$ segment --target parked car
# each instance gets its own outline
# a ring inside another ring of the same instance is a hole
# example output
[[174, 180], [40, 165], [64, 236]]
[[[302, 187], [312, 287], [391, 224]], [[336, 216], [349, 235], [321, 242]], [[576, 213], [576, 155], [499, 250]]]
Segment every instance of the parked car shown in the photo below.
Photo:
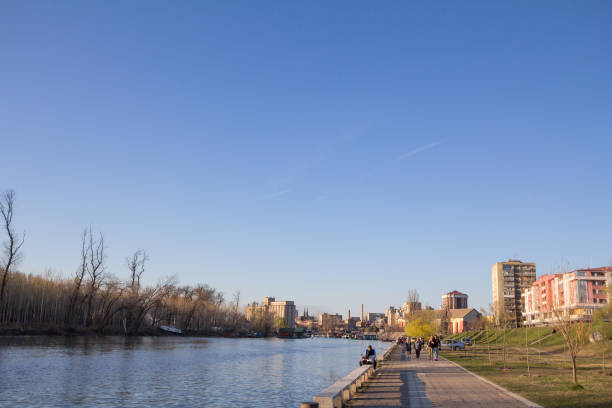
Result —
[[462, 341], [465, 345], [470, 346], [473, 344], [471, 340], [469, 338], [465, 337], [461, 339], [461, 343]]
[[440, 348], [443, 350], [446, 349], [453, 350], [457, 350], [461, 349], [461, 350], [465, 349], [465, 343], [462, 342], [457, 340], [451, 339], [447, 339], [449, 340], [443, 340], [442, 339]]

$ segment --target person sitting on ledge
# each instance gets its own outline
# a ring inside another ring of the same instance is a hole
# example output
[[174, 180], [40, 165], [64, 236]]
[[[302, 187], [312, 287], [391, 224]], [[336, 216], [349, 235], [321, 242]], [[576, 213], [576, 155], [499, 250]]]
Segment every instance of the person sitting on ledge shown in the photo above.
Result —
[[366, 350], [360, 361], [360, 366], [364, 364], [372, 364], [374, 369], [376, 369], [376, 353], [374, 349], [373, 349], [371, 345], [369, 345]]

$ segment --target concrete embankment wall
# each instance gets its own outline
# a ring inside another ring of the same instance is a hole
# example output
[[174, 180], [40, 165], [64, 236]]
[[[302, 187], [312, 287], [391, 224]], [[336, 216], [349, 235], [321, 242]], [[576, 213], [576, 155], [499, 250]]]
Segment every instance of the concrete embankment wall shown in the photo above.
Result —
[[[333, 384], [313, 397], [313, 401], [319, 404], [319, 408], [342, 408], [345, 402], [351, 399], [355, 394], [360, 386], [374, 373], [374, 369], [372, 365], [365, 365], [355, 369], [346, 376], [338, 380]], [[379, 353], [377, 359], [377, 365], [389, 356], [395, 345], [389, 342], [390, 346], [382, 353]]]

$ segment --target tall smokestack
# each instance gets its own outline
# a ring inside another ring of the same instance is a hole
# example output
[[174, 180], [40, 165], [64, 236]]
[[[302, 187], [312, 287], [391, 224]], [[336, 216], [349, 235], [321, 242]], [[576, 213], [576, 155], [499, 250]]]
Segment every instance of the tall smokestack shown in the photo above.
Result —
[[351, 318], [350, 309], [348, 309], [348, 320], [350, 321]]
[[361, 304], [361, 320], [363, 323], [364, 319], [364, 306], [365, 305]]

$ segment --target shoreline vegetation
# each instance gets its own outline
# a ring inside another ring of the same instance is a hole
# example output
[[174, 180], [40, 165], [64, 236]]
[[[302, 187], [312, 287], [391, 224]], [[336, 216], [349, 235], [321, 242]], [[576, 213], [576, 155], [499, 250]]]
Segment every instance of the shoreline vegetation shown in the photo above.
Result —
[[23, 256], [22, 250], [25, 240], [25, 233], [17, 234], [14, 223], [15, 209], [15, 192], [7, 189], [0, 198], [0, 229], [4, 234], [0, 256], [0, 335], [39, 334], [56, 334], [60, 335], [89, 334], [160, 335], [159, 326], [166, 325], [178, 328], [188, 335], [233, 335], [245, 331], [245, 316], [239, 309], [240, 295], [237, 291], [231, 301], [227, 301], [222, 293], [205, 284], [179, 286], [176, 277], [168, 277], [151, 286], [145, 286], [140, 283], [149, 258], [145, 250], [137, 250], [125, 259], [127, 276], [123, 280], [108, 270], [105, 240], [102, 233], [94, 233], [91, 227], [84, 230], [81, 236], [80, 254], [75, 272], [70, 278], [48, 272], [44, 275], [26, 274], [15, 269]]
[[562, 336], [559, 332], [553, 333], [551, 327], [516, 328], [510, 329], [496, 329], [466, 332], [448, 337], [458, 339], [465, 337], [471, 338], [475, 345], [456, 351], [443, 351], [441, 355], [474, 373], [526, 398], [545, 407], [569, 408], [578, 406], [592, 408], [612, 407], [612, 395], [609, 391], [612, 386], [612, 364], [607, 360], [612, 350], [612, 322], [598, 321], [594, 326], [594, 330], [603, 334], [603, 340], [594, 342], [587, 342], [577, 358], [579, 386], [572, 383], [572, 363]]
[[180, 286], [170, 277], [151, 287], [131, 286], [130, 282], [122, 282], [109, 275], [99, 279], [92, 291], [90, 279], [84, 279], [80, 286], [73, 280], [49, 275], [43, 276], [16, 272], [9, 274], [4, 301], [0, 306], [0, 336], [23, 335], [118, 335], [159, 336], [172, 335], [159, 330], [160, 325], [169, 325], [181, 329], [186, 336], [230, 336], [243, 334], [245, 319], [239, 307], [239, 294], [235, 294], [232, 302], [226, 301], [222, 293], [206, 285]]

